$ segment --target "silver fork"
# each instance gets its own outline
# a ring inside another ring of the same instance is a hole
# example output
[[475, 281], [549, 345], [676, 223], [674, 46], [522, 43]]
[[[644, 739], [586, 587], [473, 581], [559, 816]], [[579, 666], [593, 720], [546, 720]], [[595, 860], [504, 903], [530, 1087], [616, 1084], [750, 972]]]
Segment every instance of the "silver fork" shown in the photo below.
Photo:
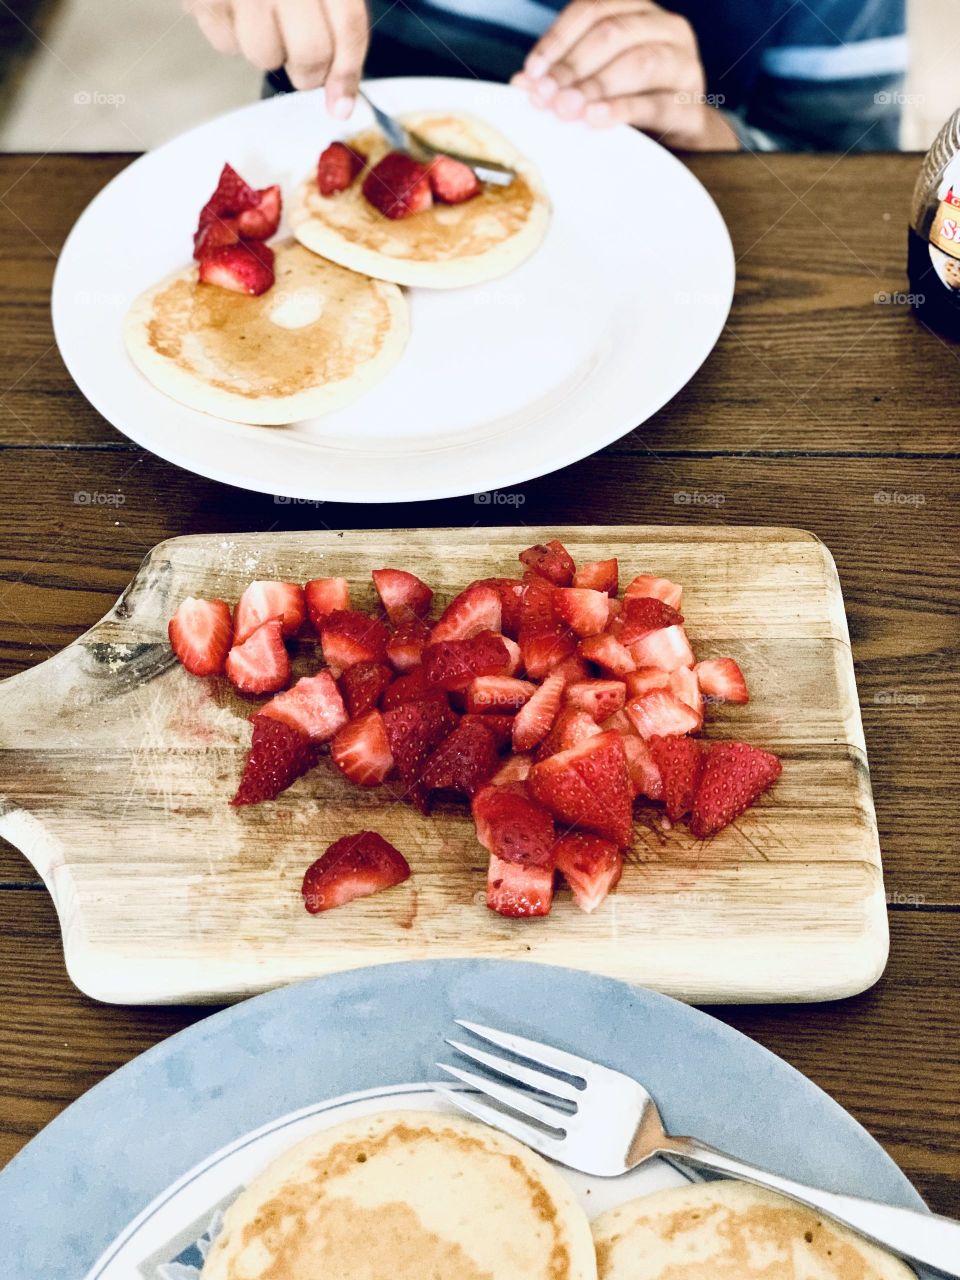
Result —
[[658, 1154], [678, 1159], [714, 1172], [770, 1189], [820, 1212], [908, 1260], [928, 1266], [956, 1280], [960, 1263], [960, 1221], [806, 1186], [726, 1154], [691, 1137], [668, 1136], [654, 1099], [639, 1082], [621, 1073], [552, 1046], [467, 1021], [457, 1020], [459, 1026], [510, 1054], [509, 1058], [448, 1038], [447, 1044], [485, 1069], [485, 1074], [438, 1062], [438, 1067], [498, 1105], [440, 1083], [434, 1085], [454, 1106], [507, 1133], [547, 1157], [582, 1172], [603, 1177], [619, 1176]]
[[422, 163], [428, 163], [439, 155], [447, 155], [471, 168], [482, 181], [501, 186], [509, 186], [517, 176], [515, 171], [507, 166], [488, 160], [483, 160], [456, 152], [439, 150], [414, 131], [407, 129], [401, 122], [378, 107], [361, 88], [357, 92], [370, 108], [379, 127], [393, 147], [406, 152]]

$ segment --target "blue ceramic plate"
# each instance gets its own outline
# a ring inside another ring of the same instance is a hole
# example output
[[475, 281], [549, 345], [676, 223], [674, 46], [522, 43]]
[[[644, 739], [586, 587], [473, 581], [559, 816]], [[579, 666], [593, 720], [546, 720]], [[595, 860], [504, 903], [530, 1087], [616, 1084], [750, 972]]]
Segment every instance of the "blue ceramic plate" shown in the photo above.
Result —
[[[668, 1128], [704, 1139], [781, 1173], [830, 1188], [922, 1208], [920, 1197], [882, 1149], [846, 1112], [797, 1072], [758, 1045], [699, 1011], [654, 993], [574, 970], [472, 959], [367, 968], [276, 990], [210, 1017], [145, 1054], [93, 1089], [44, 1130], [0, 1175], [0, 1203], [6, 1280], [191, 1280], [201, 1262], [205, 1240], [221, 1208], [249, 1175], [304, 1133], [364, 1110], [435, 1105], [421, 1083], [433, 1079], [455, 1017], [474, 1019], [563, 1046], [642, 1079], [659, 1102]], [[618, 1180], [571, 1179], [592, 1213], [680, 1178], [662, 1164]]]

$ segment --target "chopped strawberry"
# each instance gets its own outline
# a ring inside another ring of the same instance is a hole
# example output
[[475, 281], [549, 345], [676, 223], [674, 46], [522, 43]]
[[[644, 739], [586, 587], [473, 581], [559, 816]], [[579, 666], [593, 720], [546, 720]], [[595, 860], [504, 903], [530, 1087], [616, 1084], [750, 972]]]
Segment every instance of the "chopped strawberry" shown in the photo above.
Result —
[[376, 832], [363, 831], [338, 839], [308, 869], [304, 877], [302, 889], [306, 910], [313, 914], [341, 906], [356, 898], [370, 895], [405, 882], [411, 875], [409, 864], [399, 851]]
[[191, 596], [182, 601], [168, 624], [168, 635], [173, 652], [187, 671], [197, 676], [210, 676], [223, 674], [226, 658], [232, 643], [233, 628], [229, 605], [223, 600], [208, 600]]
[[502, 609], [499, 591], [479, 581], [471, 585], [458, 595], [445, 609], [430, 635], [433, 643], [468, 639], [484, 631], [501, 631]]
[[487, 675], [474, 678], [466, 688], [466, 703], [467, 711], [472, 713], [497, 712], [512, 714], [520, 709], [537, 691], [537, 686], [530, 682], [512, 677]]
[[684, 666], [676, 668], [670, 675], [667, 687], [679, 700], [687, 704], [695, 713], [702, 724], [703, 714], [703, 700], [696, 674], [692, 668]]
[[521, 609], [525, 586], [520, 578], [491, 578], [482, 580], [473, 585], [489, 587], [496, 591], [500, 599], [501, 607], [501, 622], [500, 629], [504, 635], [514, 639], [518, 638], [521, 618]]
[[612, 840], [620, 847], [629, 845], [632, 834], [632, 809], [633, 797], [622, 740], [619, 734], [609, 732], [590, 737], [571, 749], [558, 753], [535, 765], [529, 775], [531, 793], [559, 819]]
[[221, 172], [217, 188], [201, 211], [194, 241], [194, 257], [201, 260], [214, 249], [235, 243], [242, 237], [254, 240], [265, 240], [275, 233], [279, 224], [282, 201], [279, 185], [258, 190], [249, 186], [230, 165], [226, 164]]
[[468, 713], [461, 718], [461, 723], [466, 723], [476, 720], [480, 721], [494, 739], [499, 752], [511, 744], [514, 716], [510, 715], [485, 713], [481, 714]]
[[389, 747], [402, 780], [410, 787], [420, 782], [423, 765], [428, 757], [451, 731], [451, 714], [448, 708], [436, 702], [421, 701], [407, 703], [382, 713]]
[[554, 608], [560, 619], [566, 623], [577, 636], [582, 637], [597, 635], [604, 631], [608, 623], [610, 612], [609, 597], [606, 593], [583, 588], [557, 588], [553, 597]]
[[349, 188], [367, 163], [366, 155], [341, 141], [333, 141], [320, 155], [317, 168], [317, 185], [321, 196], [330, 196]]
[[347, 668], [338, 679], [349, 719], [353, 719], [364, 714], [378, 705], [381, 696], [393, 681], [393, 674], [389, 667], [380, 662], [358, 662]]
[[782, 764], [775, 755], [742, 742], [718, 742], [710, 747], [694, 801], [690, 825], [691, 832], [700, 839], [711, 836], [734, 821], [764, 793], [782, 773]]
[[397, 625], [386, 646], [386, 657], [395, 670], [402, 673], [410, 672], [421, 663], [423, 653], [429, 642], [430, 628], [421, 618], [411, 615]]
[[499, 786], [514, 782], [523, 781], [528, 777], [533, 761], [527, 756], [509, 755], [492, 779], [490, 785]]
[[554, 670], [563, 673], [566, 686], [587, 680], [592, 678], [592, 671], [588, 662], [575, 652], [557, 664]]
[[263, 622], [242, 643], [234, 645], [228, 653], [225, 664], [225, 673], [233, 685], [241, 692], [251, 694], [275, 693], [287, 685], [291, 673], [289, 657], [283, 642], [281, 618], [275, 617]]
[[690, 733], [700, 728], [700, 718], [688, 705], [666, 689], [655, 689], [627, 703], [625, 709], [637, 733], [644, 738]]
[[531, 678], [539, 680], [576, 651], [576, 638], [566, 625], [556, 615], [553, 601], [554, 593], [546, 579], [534, 576], [526, 583], [522, 599], [519, 639], [525, 669]]
[[305, 620], [305, 602], [303, 588], [297, 583], [266, 580], [258, 580], [250, 583], [242, 593], [234, 611], [234, 621], [235, 643], [241, 643], [266, 620], [276, 617], [282, 620], [282, 634], [286, 638], [296, 635]]
[[693, 667], [695, 656], [682, 625], [675, 624], [651, 631], [628, 646], [636, 667], [654, 666], [670, 672], [681, 666]]
[[484, 632], [469, 639], [429, 644], [424, 651], [422, 663], [428, 685], [451, 691], [466, 689], [476, 677], [502, 674], [509, 664], [509, 654], [501, 637], [493, 632]]
[[391, 219], [400, 219], [425, 210], [431, 206], [433, 201], [428, 168], [405, 153], [395, 151], [387, 154], [369, 170], [363, 182], [362, 191], [366, 200], [383, 215]]
[[492, 854], [504, 861], [552, 868], [554, 864], [555, 826], [552, 815], [531, 797], [524, 782], [518, 781], [512, 783], [486, 786], [475, 795], [471, 806], [479, 842]]
[[410, 702], [431, 701], [439, 703], [445, 708], [449, 706], [447, 697], [444, 691], [433, 686], [428, 686], [422, 666], [417, 666], [408, 673], [398, 676], [391, 684], [381, 698], [381, 707], [385, 712]]
[[522, 652], [518, 643], [508, 636], [501, 634], [501, 639], [508, 652], [508, 663], [505, 674], [509, 676], [514, 676], [522, 669], [523, 665]]
[[515, 717], [512, 739], [514, 751], [519, 752], [529, 751], [546, 737], [553, 725], [560, 710], [566, 682], [563, 673], [555, 671], [548, 675]]
[[347, 721], [348, 715], [341, 694], [329, 671], [321, 670], [316, 676], [300, 678], [289, 690], [278, 694], [261, 708], [260, 714], [273, 717], [301, 730], [317, 745], [329, 740]]
[[578, 650], [581, 656], [599, 665], [608, 676], [621, 679], [634, 670], [636, 665], [630, 651], [610, 634], [586, 638], [579, 643]]
[[349, 586], [347, 580], [341, 577], [314, 579], [305, 584], [304, 593], [307, 613], [312, 626], [318, 634], [323, 621], [330, 613], [340, 610], [349, 610], [350, 606]]
[[649, 575], [637, 575], [626, 588], [624, 594], [624, 601], [638, 597], [654, 597], [676, 609], [680, 610], [682, 599], [682, 587], [668, 580]]
[[616, 597], [618, 589], [618, 562], [616, 558], [604, 560], [585, 564], [575, 572], [573, 582], [574, 587], [602, 591], [611, 597]]
[[618, 620], [616, 630], [617, 638], [624, 644], [628, 646], [654, 630], [683, 623], [683, 615], [675, 609], [654, 597], [633, 597], [625, 600], [622, 614]]
[[649, 748], [662, 780], [662, 795], [668, 817], [673, 821], [678, 821], [689, 813], [693, 805], [705, 764], [706, 753], [701, 743], [687, 736], [670, 735], [661, 737], [651, 737], [648, 741]]
[[492, 734], [484, 725], [481, 716], [460, 723], [455, 730], [440, 743], [426, 761], [419, 779], [427, 790], [450, 790], [472, 797], [497, 771], [500, 763], [497, 744]]
[[338, 769], [354, 784], [362, 786], [377, 786], [385, 780], [395, 765], [387, 735], [383, 717], [379, 711], [371, 710], [358, 718], [350, 721], [337, 732], [331, 744], [331, 758]]
[[201, 262], [215, 251], [229, 245], [237, 244], [241, 238], [236, 219], [214, 220], [198, 227], [194, 235], [194, 258]]
[[391, 622], [397, 624], [404, 622], [411, 614], [422, 618], [429, 612], [433, 597], [433, 591], [415, 575], [403, 570], [386, 568], [371, 571], [375, 587]]
[[209, 250], [201, 261], [198, 274], [200, 282], [251, 296], [261, 295], [271, 288], [275, 282], [274, 253], [270, 246], [251, 239]]
[[590, 913], [596, 909], [620, 880], [623, 869], [623, 855], [617, 846], [593, 834], [571, 832], [560, 839], [556, 846], [556, 864], [571, 889], [575, 902], [581, 910]]
[[614, 730], [622, 734], [627, 734], [635, 736], [635, 731], [631, 722], [624, 710], [619, 710], [611, 715], [601, 722], [601, 728], [605, 731], [610, 730]]
[[625, 675], [624, 678], [629, 698], [637, 698], [654, 689], [668, 687], [670, 682], [670, 673], [658, 667], [645, 666]]
[[253, 733], [251, 744], [238, 790], [231, 802], [233, 806], [243, 806], [273, 799], [316, 764], [319, 757], [318, 748], [302, 730], [282, 720], [260, 713], [252, 717]]
[[595, 721], [587, 712], [571, 707], [563, 707], [549, 733], [537, 750], [535, 758], [539, 761], [575, 746], [589, 737], [599, 734], [601, 730]]
[[521, 552], [519, 558], [522, 564], [539, 576], [559, 587], [567, 587], [571, 585], [575, 571], [575, 564], [563, 544], [557, 540], [552, 540], [545, 545], [537, 544]]
[[732, 658], [723, 657], [701, 661], [694, 668], [701, 692], [710, 699], [737, 704], [746, 704], [749, 700], [749, 695], [743, 674], [739, 666]]
[[586, 712], [598, 723], [606, 719], [624, 707], [626, 699], [626, 685], [620, 680], [590, 679], [571, 684], [565, 690], [565, 700], [570, 706]]
[[487, 907], [501, 915], [511, 918], [526, 918], [548, 915], [552, 904], [554, 873], [553, 868], [505, 861], [491, 854], [488, 873], [487, 894]]
[[279, 225], [282, 209], [282, 197], [280, 185], [272, 185], [257, 192], [258, 200], [255, 206], [240, 213], [237, 218], [237, 226], [242, 238], [259, 241], [268, 239], [276, 233]]
[[339, 676], [346, 668], [359, 662], [382, 662], [385, 657], [389, 634], [384, 624], [376, 619], [354, 610], [335, 610], [326, 616], [320, 627], [321, 644], [324, 659], [335, 676]]
[[464, 163], [446, 155], [436, 156], [429, 166], [429, 180], [433, 195], [436, 200], [446, 204], [457, 204], [462, 203], [480, 194], [481, 184], [474, 170]]
[[632, 732], [622, 736], [629, 776], [635, 795], [642, 795], [652, 800], [661, 800], [663, 796], [663, 781], [647, 741]]

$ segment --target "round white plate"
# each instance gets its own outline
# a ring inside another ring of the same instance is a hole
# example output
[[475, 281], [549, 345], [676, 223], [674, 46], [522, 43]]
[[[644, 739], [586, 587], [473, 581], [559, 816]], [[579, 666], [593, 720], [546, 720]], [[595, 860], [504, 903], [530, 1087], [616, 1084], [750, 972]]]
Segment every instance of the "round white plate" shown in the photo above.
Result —
[[129, 362], [121, 338], [121, 319], [137, 294], [188, 260], [196, 218], [226, 160], [257, 187], [279, 181], [288, 197], [330, 139], [369, 124], [368, 108], [360, 106], [346, 126], [327, 117], [318, 90], [260, 102], [213, 120], [134, 162], [101, 192], [78, 220], [62, 251], [53, 285], [53, 322], [62, 357], [84, 395], [120, 432], [168, 461], [215, 480], [289, 498], [373, 502], [442, 498], [508, 487], [572, 463], [636, 428], [683, 387], [711, 351], [728, 313], [734, 286], [734, 256], [725, 224], [711, 198], [683, 164], [655, 142], [627, 127], [606, 131], [563, 123], [531, 107], [519, 90], [486, 82], [433, 78], [401, 78], [369, 82], [370, 93], [389, 111], [436, 108], [470, 112], [493, 124], [538, 165], [555, 208], [546, 241], [531, 259], [503, 279], [463, 290], [410, 290], [412, 333], [400, 364], [368, 394], [339, 412], [279, 429], [233, 424], [183, 407], [156, 390]]

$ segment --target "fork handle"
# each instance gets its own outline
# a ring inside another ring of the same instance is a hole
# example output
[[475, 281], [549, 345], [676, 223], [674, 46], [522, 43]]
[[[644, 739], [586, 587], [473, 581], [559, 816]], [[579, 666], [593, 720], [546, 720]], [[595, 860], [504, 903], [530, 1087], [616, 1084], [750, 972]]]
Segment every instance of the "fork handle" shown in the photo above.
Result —
[[960, 1222], [940, 1216], [810, 1187], [756, 1167], [691, 1138], [670, 1138], [663, 1152], [716, 1172], [758, 1185], [786, 1196], [816, 1210], [906, 1259], [934, 1269], [955, 1280], [960, 1276]]

